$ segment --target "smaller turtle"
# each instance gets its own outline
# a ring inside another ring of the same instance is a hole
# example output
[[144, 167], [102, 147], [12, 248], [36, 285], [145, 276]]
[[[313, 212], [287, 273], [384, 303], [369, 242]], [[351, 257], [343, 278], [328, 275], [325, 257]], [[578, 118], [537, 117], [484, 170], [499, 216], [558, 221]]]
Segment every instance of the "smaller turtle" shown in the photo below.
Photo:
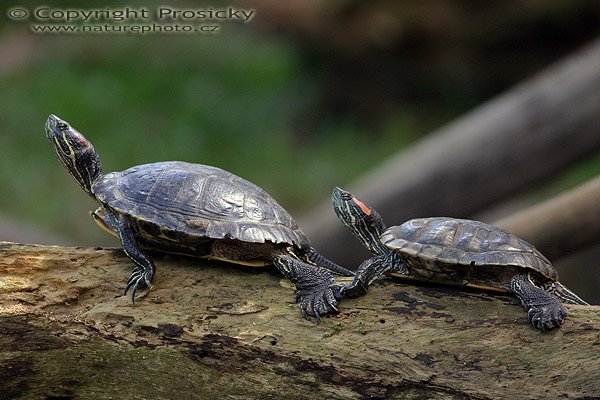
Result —
[[121, 172], [102, 174], [100, 159], [92, 144], [80, 133], [58, 117], [50, 115], [46, 123], [46, 134], [59, 160], [86, 193], [101, 204], [92, 216], [101, 228], [118, 237], [126, 254], [135, 264], [124, 293], [132, 288], [132, 302], [138, 289], [145, 286], [150, 289], [155, 270], [154, 262], [147, 250], [151, 250], [219, 260], [258, 267], [272, 264], [297, 287], [296, 299], [304, 317], [308, 314], [319, 316], [336, 310], [337, 285], [329, 272], [350, 276], [354, 273], [324, 258], [314, 249], [289, 213], [261, 188], [227, 171], [211, 166], [181, 162], [160, 162], [135, 166]]
[[442, 217], [412, 219], [399, 226], [386, 227], [381, 217], [375, 210], [344, 190], [335, 187], [333, 191], [333, 206], [338, 217], [374, 255], [359, 266], [352, 283], [340, 287], [340, 298], [360, 297], [366, 293], [370, 284], [385, 273], [415, 280], [466, 286], [495, 291], [512, 293], [521, 300], [527, 311], [529, 320], [534, 327], [543, 330], [559, 327], [568, 313], [561, 303], [589, 305], [558, 281], [558, 274], [548, 259], [529, 243], [496, 226], [470, 220]]

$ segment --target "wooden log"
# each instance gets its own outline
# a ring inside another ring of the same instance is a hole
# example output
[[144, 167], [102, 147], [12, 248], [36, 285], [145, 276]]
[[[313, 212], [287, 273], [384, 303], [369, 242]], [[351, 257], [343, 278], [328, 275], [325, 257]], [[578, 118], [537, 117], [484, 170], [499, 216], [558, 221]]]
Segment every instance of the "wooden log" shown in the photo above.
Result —
[[550, 259], [555, 259], [573, 253], [594, 243], [600, 243], [600, 182], [600, 176], [576, 187], [555, 197], [509, 216], [494, 223], [532, 243]]
[[410, 285], [387, 280], [374, 285], [368, 296], [342, 302], [339, 315], [324, 318], [320, 324], [302, 319], [293, 299], [293, 290], [271, 269], [253, 269], [167, 256], [158, 257], [154, 286], [132, 305], [129, 296], [120, 295], [133, 264], [120, 250], [24, 245], [0, 242], [0, 399], [63, 398], [107, 398], [184, 399], [200, 398], [291, 399], [317, 398], [340, 399], [374, 398], [431, 399], [521, 399], [596, 398], [600, 395], [600, 307], [568, 306], [569, 316], [560, 329], [544, 333], [529, 327], [526, 314], [515, 297], [442, 287]]
[[[379, 167], [345, 188], [376, 208], [390, 225], [399, 224], [414, 217], [437, 216], [465, 217], [547, 178], [557, 171], [600, 148], [600, 67], [600, 39], [571, 57], [433, 133], [417, 144], [386, 161]], [[359, 263], [367, 254], [337, 220], [331, 208], [332, 203], [328, 200], [298, 222], [322, 253], [342, 264], [350, 266]]]

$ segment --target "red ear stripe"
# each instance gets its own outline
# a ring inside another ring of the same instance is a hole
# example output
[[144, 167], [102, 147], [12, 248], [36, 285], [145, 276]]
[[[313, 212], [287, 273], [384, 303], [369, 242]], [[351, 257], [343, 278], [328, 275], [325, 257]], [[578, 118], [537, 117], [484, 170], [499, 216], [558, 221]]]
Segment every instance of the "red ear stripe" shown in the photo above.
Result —
[[366, 205], [359, 200], [355, 198], [353, 198], [353, 200], [361, 209], [366, 215], [371, 215], [371, 209]]
[[91, 143], [79, 132], [75, 130], [73, 130], [71, 131], [73, 135], [77, 140], [79, 143], [83, 148], [87, 148], [91, 147]]

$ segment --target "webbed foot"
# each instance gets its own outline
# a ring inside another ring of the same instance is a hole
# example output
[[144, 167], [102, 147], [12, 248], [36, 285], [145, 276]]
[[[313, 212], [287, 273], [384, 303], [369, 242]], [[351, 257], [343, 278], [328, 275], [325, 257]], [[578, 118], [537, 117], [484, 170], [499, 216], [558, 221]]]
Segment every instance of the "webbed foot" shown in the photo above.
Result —
[[337, 312], [338, 311], [337, 307], [339, 296], [339, 285], [322, 285], [316, 287], [300, 289], [296, 294], [296, 303], [299, 304], [303, 318], [308, 319], [309, 314], [315, 317], [318, 322], [320, 320], [321, 315]]
[[350, 284], [344, 285], [339, 288], [340, 298], [355, 298], [360, 297], [366, 294], [368, 290], [368, 285], [360, 279], [356, 279]]
[[528, 308], [528, 317], [531, 324], [536, 328], [544, 331], [560, 327], [567, 315], [566, 309], [559, 302], [558, 304], [552, 303], [553, 304], [537, 305], [533, 305]]
[[536, 328], [544, 331], [560, 327], [567, 315], [567, 311], [556, 296], [535, 285], [530, 273], [521, 273], [513, 277], [511, 281], [511, 290], [521, 301], [527, 310], [529, 322]]
[[315, 316], [318, 322], [321, 316], [330, 313], [337, 312], [337, 304], [340, 297], [340, 290], [333, 277], [327, 270], [304, 262], [290, 255], [280, 255], [274, 259], [274, 264], [295, 286], [297, 290], [296, 297], [296, 302], [299, 306], [303, 317], [307, 319], [309, 315]]

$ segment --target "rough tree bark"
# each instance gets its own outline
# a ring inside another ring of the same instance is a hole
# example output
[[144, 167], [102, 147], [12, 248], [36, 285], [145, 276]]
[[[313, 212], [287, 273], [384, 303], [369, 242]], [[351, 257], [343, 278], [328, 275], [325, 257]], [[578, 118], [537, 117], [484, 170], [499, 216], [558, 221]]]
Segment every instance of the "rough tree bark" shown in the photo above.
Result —
[[0, 243], [0, 399], [61, 398], [113, 398], [178, 399], [242, 398], [246, 399], [305, 398], [353, 399], [358, 398], [449, 399], [587, 399], [600, 397], [600, 307], [568, 306], [570, 316], [559, 330], [543, 333], [529, 326], [523, 308], [514, 297], [437, 286], [411, 285], [389, 280], [376, 284], [366, 297], [342, 302], [339, 315], [324, 318], [320, 324], [302, 319], [293, 300], [293, 290], [271, 269], [253, 269], [167, 256], [158, 257], [155, 287], [132, 305], [129, 297], [120, 296], [132, 262], [120, 250], [23, 245]]
[[[389, 224], [398, 224], [412, 218], [428, 216], [444, 216], [465, 217], [547, 178], [565, 166], [600, 148], [600, 125], [598, 121], [600, 104], [600, 39], [586, 48], [520, 85], [433, 133], [407, 150], [382, 163], [380, 167], [367, 174], [346, 188], [379, 210]], [[306, 233], [324, 254], [344, 265], [355, 265], [367, 255], [337, 220], [331, 208], [331, 201], [327, 200], [299, 222]]]

